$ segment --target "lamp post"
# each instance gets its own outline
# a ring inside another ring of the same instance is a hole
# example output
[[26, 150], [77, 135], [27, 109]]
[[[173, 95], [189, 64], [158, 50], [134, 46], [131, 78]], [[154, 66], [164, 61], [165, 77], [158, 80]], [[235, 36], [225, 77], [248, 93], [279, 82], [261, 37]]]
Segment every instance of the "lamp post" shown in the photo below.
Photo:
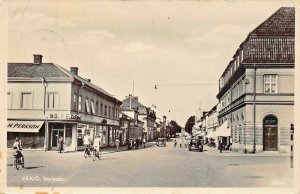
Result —
[[45, 118], [45, 134], [44, 149], [45, 153], [46, 151], [48, 146], [46, 145], [48, 145], [48, 141], [49, 137], [48, 139], [49, 134], [48, 129], [48, 124], [47, 117], [45, 116], [46, 100], [46, 90], [47, 84], [45, 78], [46, 77], [42, 77], [42, 83], [44, 87], [44, 98], [43, 102], [44, 100], [43, 107], [43, 114]]
[[254, 110], [253, 113], [254, 119], [253, 117], [254, 121], [254, 129], [253, 133], [254, 137], [253, 146], [253, 152], [255, 155], [256, 151], [256, 66], [254, 63], [254, 89], [253, 106]]

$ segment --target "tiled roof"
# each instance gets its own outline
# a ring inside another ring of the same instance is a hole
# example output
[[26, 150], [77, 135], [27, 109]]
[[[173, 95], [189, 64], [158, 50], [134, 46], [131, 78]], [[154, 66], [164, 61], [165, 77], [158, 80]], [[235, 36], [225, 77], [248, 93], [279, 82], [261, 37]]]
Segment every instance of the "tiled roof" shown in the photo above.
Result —
[[255, 29], [251, 32], [249, 34], [246, 40], [243, 45], [244, 57], [243, 63], [294, 63], [295, 53], [294, 54], [295, 20], [295, 8], [287, 7], [281, 8]]
[[46, 77], [65, 78], [70, 76], [66, 74], [66, 73], [62, 71], [55, 65], [51, 63], [34, 64], [32, 63], [8, 63], [8, 74], [7, 76], [11, 78], [39, 78]]
[[84, 79], [79, 76], [74, 74], [60, 66], [52, 63], [44, 63], [40, 64], [28, 63], [8, 63], [8, 78], [26, 78], [30, 79], [39, 78], [50, 78], [54, 78], [58, 80], [61, 79], [69, 78], [77, 80], [84, 83], [86, 85], [91, 87], [105, 95], [115, 99], [120, 102], [120, 101], [110, 94], [101, 88]]
[[251, 37], [272, 36], [295, 36], [295, 8], [289, 7], [282, 7], [271, 16], [264, 22], [261, 24], [248, 35]]
[[[139, 107], [146, 107], [138, 101], [134, 99], [136, 98], [132, 97], [131, 98], [131, 107], [135, 109]], [[122, 103], [121, 108], [124, 109], [128, 109], [130, 106], [130, 97], [127, 98], [122, 101]]]

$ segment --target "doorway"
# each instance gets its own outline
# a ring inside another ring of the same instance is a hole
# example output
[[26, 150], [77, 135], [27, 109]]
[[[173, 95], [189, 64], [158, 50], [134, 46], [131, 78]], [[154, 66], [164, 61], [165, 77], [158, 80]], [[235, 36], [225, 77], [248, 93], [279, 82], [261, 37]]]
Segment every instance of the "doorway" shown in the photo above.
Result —
[[52, 135], [51, 146], [52, 148], [56, 148], [57, 150], [58, 145], [58, 141], [60, 136], [64, 137], [64, 130], [58, 129], [53, 129], [52, 131]]
[[263, 121], [263, 150], [266, 151], [278, 151], [278, 122], [277, 118], [273, 115], [267, 115]]

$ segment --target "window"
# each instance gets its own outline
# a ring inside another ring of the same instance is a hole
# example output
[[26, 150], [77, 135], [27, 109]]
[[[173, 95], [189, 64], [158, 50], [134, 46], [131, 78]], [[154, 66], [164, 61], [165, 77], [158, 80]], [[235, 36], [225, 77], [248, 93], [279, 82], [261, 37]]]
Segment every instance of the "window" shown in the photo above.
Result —
[[90, 113], [90, 110], [89, 101], [87, 97], [85, 100], [85, 112]]
[[77, 104], [77, 94], [74, 93], [73, 98], [73, 110], [76, 110]]
[[95, 102], [91, 101], [91, 108], [92, 114], [95, 114], [95, 110], [94, 103]]
[[95, 111], [96, 115], [99, 115], [99, 105], [97, 101], [96, 100], [96, 104]]
[[31, 109], [32, 107], [32, 93], [30, 92], [22, 92], [21, 95], [21, 108], [26, 109]]
[[78, 101], [78, 111], [82, 111], [82, 98], [83, 97], [79, 96]]
[[100, 113], [102, 117], [103, 115], [103, 104], [101, 102], [100, 109]]
[[7, 109], [11, 109], [12, 107], [12, 93], [11, 92], [7, 92]]
[[108, 107], [108, 117], [111, 118], [111, 107]]
[[107, 106], [105, 105], [104, 115], [106, 118], [107, 114]]
[[277, 93], [277, 75], [264, 75], [264, 92], [267, 93]]
[[53, 92], [49, 92], [47, 96], [47, 108], [51, 109], [58, 108], [58, 93]]

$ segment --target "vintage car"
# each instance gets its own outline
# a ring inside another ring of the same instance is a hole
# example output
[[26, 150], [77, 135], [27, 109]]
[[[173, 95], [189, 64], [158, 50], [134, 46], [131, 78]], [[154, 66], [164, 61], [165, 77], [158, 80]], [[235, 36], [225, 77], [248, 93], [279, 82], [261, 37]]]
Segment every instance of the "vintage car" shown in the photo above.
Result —
[[157, 138], [156, 143], [157, 146], [164, 146], [165, 148], [166, 144], [166, 139], [164, 138]]
[[203, 146], [201, 140], [202, 139], [196, 138], [192, 138], [190, 141], [188, 148], [189, 148], [189, 151], [194, 150], [200, 150], [198, 151], [203, 152]]

